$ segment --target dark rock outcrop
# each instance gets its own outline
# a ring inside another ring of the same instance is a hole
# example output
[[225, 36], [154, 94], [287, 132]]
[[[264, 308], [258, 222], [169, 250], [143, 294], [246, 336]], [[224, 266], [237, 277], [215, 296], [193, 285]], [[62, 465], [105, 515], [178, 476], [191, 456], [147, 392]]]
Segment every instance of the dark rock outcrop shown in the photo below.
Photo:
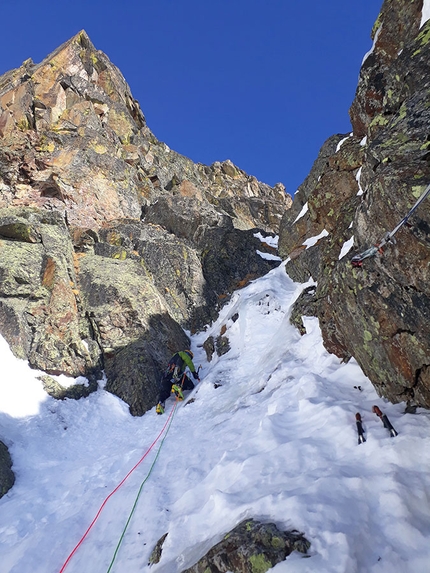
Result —
[[[231, 571], [238, 573], [264, 573], [282, 561], [295, 550], [301, 553], [306, 554], [311, 545], [302, 534], [296, 531], [281, 531], [274, 523], [263, 523], [250, 519], [242, 522], [231, 531], [193, 566], [182, 571], [182, 573], [224, 573]], [[159, 540], [150, 557], [150, 564], [158, 563], [161, 557], [163, 544], [167, 534]]]
[[[108, 389], [127, 401], [133, 414], [141, 414], [154, 404], [160, 371], [173, 352], [189, 344], [182, 328], [196, 331], [215, 318], [232, 291], [271, 269], [274, 265], [255, 253], [265, 248], [253, 235], [255, 229], [269, 233], [277, 232], [283, 212], [292, 205], [281, 184], [271, 187], [246, 174], [228, 160], [208, 166], [195, 164], [155, 138], [120, 71], [110, 62], [106, 55], [95, 49], [85, 32], [81, 32], [36, 65], [30, 60], [0, 78], [0, 306], [0, 331], [16, 355], [48, 374], [84, 375], [92, 381], [106, 371]], [[51, 381], [45, 387], [60, 398], [66, 394]]]
[[49, 375], [43, 375], [38, 378], [41, 380], [44, 390], [52, 397], [58, 400], [63, 400], [67, 398], [77, 400], [89, 396], [89, 394], [96, 391], [98, 387], [98, 383], [94, 376], [89, 377], [92, 378], [86, 384], [82, 383], [77, 383], [67, 387], [63, 386]]
[[[401, 0], [386, 0], [373, 30], [374, 46], [363, 62], [356, 96], [350, 111], [353, 133], [341, 142], [338, 135], [327, 142], [314, 166], [313, 175], [295, 197], [292, 209], [282, 220], [280, 235], [280, 254], [290, 258], [286, 268], [293, 278], [303, 281], [311, 277], [318, 282], [312, 300], [300, 298], [297, 305], [305, 304], [308, 312], [318, 315], [326, 348], [346, 360], [354, 356], [379, 393], [394, 402], [403, 401], [430, 408], [430, 240], [430, 216], [429, 199], [425, 200], [396, 235], [396, 244], [389, 244], [381, 255], [366, 259], [361, 268], [352, 268], [350, 257], [381, 241], [387, 231], [391, 231], [408, 212], [430, 182], [429, 126], [430, 62], [430, 20], [420, 28], [422, 2], [405, 2]], [[324, 229], [328, 232], [316, 245], [305, 249], [305, 240], [319, 235]], [[343, 257], [342, 245], [353, 237], [353, 250]], [[297, 221], [292, 217], [299, 214], [306, 201], [308, 209]], [[297, 322], [299, 310], [292, 314]]]
[[2, 497], [11, 489], [15, 482], [15, 478], [14, 474], [12, 470], [12, 461], [8, 450], [5, 444], [0, 441], [0, 498]]

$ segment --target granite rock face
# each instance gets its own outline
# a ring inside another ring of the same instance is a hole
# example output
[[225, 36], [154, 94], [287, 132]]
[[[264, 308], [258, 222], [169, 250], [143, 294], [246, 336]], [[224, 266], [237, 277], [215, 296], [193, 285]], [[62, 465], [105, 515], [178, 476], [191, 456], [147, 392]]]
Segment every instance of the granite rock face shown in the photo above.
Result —
[[[430, 181], [429, 125], [430, 69], [430, 20], [421, 26], [421, 1], [386, 0], [372, 32], [374, 46], [362, 64], [356, 95], [350, 111], [353, 133], [330, 138], [323, 147], [310, 175], [295, 197], [292, 209], [283, 218], [280, 234], [280, 253], [284, 258], [291, 257], [286, 270], [293, 278], [303, 281], [312, 276], [318, 285], [310, 300], [307, 292], [293, 313], [296, 323], [301, 304], [319, 318], [326, 348], [346, 360], [354, 356], [379, 393], [394, 402], [405, 401], [430, 409], [430, 197], [426, 198], [395, 236], [396, 242], [385, 247], [382, 254], [364, 260], [361, 268], [351, 266], [351, 257], [380, 242], [386, 233], [394, 229], [423, 193]], [[322, 234], [315, 246], [306, 249], [305, 240]], [[354, 247], [345, 255], [342, 248], [348, 240]]]
[[[146, 124], [145, 118], [120, 71], [93, 45], [85, 32], [81, 32], [36, 65], [30, 60], [0, 77], [0, 310], [0, 330], [15, 354], [49, 375], [88, 376], [91, 389], [105, 370], [108, 389], [127, 401], [133, 414], [140, 415], [155, 404], [160, 373], [172, 353], [189, 345], [183, 327], [195, 332], [213, 319], [233, 290], [274, 267], [255, 253], [265, 247], [253, 236], [257, 229], [264, 233], [277, 233], [283, 212], [292, 204], [281, 183], [272, 188], [245, 173], [228, 160], [208, 166], [195, 164], [156, 139]], [[58, 398], [69, 395], [50, 382], [45, 387]]]

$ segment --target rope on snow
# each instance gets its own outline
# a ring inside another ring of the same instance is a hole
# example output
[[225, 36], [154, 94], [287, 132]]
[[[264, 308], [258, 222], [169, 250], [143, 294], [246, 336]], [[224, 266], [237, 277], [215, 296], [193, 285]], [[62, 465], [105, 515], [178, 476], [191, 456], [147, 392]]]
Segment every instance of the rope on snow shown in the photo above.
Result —
[[[150, 452], [163, 434], [167, 428], [166, 434], [170, 427], [171, 421], [176, 408], [177, 402], [176, 401], [162, 429], [156, 438], [144, 454], [131, 470], [126, 475], [122, 480], [111, 492], [105, 499], [101, 505], [96, 515], [81, 538], [68, 557], [61, 568], [59, 573], [63, 573], [72, 558], [85, 539], [96, 522], [109, 499], [116, 493], [134, 471], [137, 468]], [[151, 467], [151, 471], [155, 462], [155, 460]], [[155, 459], [157, 459], [159, 452], [158, 452]]]
[[162, 447], [168, 433], [173, 420], [174, 412], [178, 403], [177, 399], [169, 417], [170, 421], [153, 462], [145, 478], [142, 482], [139, 489], [125, 525], [121, 534], [118, 542], [114, 551], [114, 553], [107, 571], [107, 573], [110, 573], [117, 556], [120, 547], [123, 540], [128, 527], [137, 505], [140, 496], [144, 485], [150, 476], [158, 458]]

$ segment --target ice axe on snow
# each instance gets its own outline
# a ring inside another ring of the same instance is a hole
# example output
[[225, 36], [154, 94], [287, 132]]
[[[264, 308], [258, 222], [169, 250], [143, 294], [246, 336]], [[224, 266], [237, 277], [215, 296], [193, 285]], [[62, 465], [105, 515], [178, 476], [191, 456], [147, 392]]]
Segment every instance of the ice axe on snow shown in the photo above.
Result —
[[362, 425], [362, 421], [360, 413], [356, 413], [356, 422], [358, 437], [358, 444], [360, 444], [366, 442], [366, 440], [364, 436], [364, 430]]
[[381, 420], [384, 426], [387, 430], [389, 430], [391, 437], [394, 437], [398, 435], [397, 431], [394, 428], [386, 415], [382, 413], [378, 406], [374, 405], [372, 408], [372, 410]]

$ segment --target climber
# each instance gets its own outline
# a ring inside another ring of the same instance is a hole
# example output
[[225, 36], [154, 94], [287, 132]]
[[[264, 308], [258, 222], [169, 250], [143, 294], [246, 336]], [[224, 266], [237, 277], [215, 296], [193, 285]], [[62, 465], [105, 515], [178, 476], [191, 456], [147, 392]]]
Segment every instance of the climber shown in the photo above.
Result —
[[156, 409], [156, 414], [163, 414], [166, 399], [174, 392], [178, 400], [183, 400], [183, 395], [182, 390], [193, 390], [194, 384], [191, 380], [185, 373], [186, 368], [188, 368], [197, 382], [201, 381], [192, 361], [193, 355], [190, 349], [184, 351], [180, 351], [173, 355], [168, 364], [165, 372], [162, 377], [158, 403]]

